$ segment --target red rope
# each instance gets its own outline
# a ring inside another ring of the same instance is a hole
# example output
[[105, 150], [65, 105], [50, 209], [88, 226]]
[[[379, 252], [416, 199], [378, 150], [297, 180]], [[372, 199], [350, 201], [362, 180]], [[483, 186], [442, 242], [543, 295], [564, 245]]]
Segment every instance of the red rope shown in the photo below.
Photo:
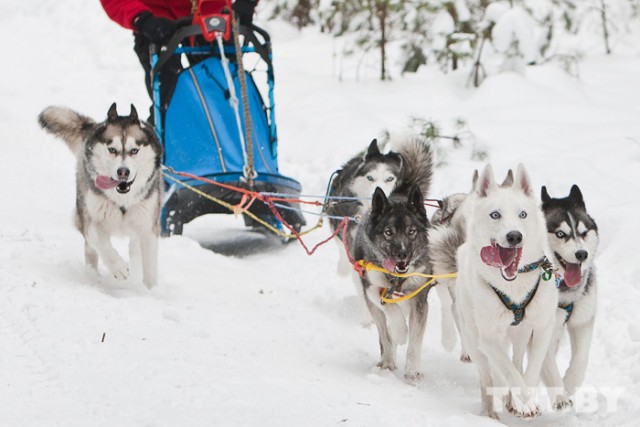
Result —
[[299, 232], [286, 221], [282, 217], [280, 213], [273, 203], [270, 197], [266, 196], [264, 198], [265, 203], [267, 204], [278, 221], [279, 221], [293, 234], [303, 247], [308, 255], [312, 255], [319, 247], [325, 244], [330, 241], [337, 236], [343, 226], [345, 230], [348, 224], [349, 219], [348, 217], [344, 217], [339, 225], [334, 232], [326, 239], [322, 241], [317, 244], [310, 250], [303, 240]]

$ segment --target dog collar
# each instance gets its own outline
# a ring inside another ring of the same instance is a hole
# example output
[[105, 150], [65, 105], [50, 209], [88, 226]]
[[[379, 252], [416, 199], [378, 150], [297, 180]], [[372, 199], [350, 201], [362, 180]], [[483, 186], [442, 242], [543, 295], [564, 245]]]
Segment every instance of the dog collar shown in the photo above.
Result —
[[540, 267], [545, 271], [545, 273], [553, 271], [553, 266], [549, 260], [544, 255], [542, 258], [534, 262], [524, 266], [518, 269], [518, 273], [525, 273], [533, 271]]
[[511, 326], [516, 326], [520, 324], [524, 318], [525, 314], [525, 310], [527, 306], [531, 301], [535, 295], [537, 291], [540, 281], [541, 275], [537, 281], [535, 286], [527, 295], [522, 303], [518, 304], [513, 303], [508, 296], [496, 288], [492, 285], [490, 285], [494, 292], [496, 293], [500, 300], [506, 308], [513, 312], [514, 316], [514, 320], [511, 324]]

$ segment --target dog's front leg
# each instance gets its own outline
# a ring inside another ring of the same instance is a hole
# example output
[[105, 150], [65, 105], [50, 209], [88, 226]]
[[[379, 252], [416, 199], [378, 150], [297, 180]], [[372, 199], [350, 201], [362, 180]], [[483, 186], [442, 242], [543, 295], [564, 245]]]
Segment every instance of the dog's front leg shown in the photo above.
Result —
[[409, 336], [407, 349], [405, 373], [404, 376], [405, 380], [410, 383], [416, 383], [422, 379], [422, 375], [419, 370], [419, 366], [421, 358], [421, 350], [426, 324], [429, 306], [428, 305], [428, 292], [422, 291], [410, 301], [411, 307], [409, 319]]
[[533, 412], [532, 416], [537, 415], [540, 411], [535, 398], [537, 388], [539, 384], [542, 365], [548, 352], [551, 339], [554, 332], [554, 318], [552, 322], [549, 322], [541, 327], [533, 328], [529, 347], [527, 368], [524, 374], [524, 381], [526, 385], [523, 395], [528, 410]]
[[[527, 385], [522, 376], [511, 360], [506, 350], [505, 341], [504, 337], [497, 336], [494, 330], [480, 330], [479, 350], [484, 353], [489, 361], [490, 366], [496, 370], [496, 375], [504, 378], [507, 382], [510, 394], [510, 399], [508, 406], [511, 412], [520, 417], [525, 418], [533, 418], [540, 412], [538, 407], [531, 397]], [[496, 376], [493, 381], [496, 382]]]
[[382, 309], [378, 307], [370, 301], [368, 296], [365, 295], [365, 299], [371, 313], [374, 323], [378, 329], [381, 357], [381, 361], [376, 365], [382, 369], [387, 369], [393, 371], [396, 369], [395, 359], [396, 345], [392, 340], [387, 324], [385, 314]]
[[123, 280], [127, 278], [129, 274], [129, 267], [127, 263], [118, 253], [113, 247], [110, 240], [111, 236], [102, 225], [93, 223], [87, 227], [86, 240], [87, 244], [95, 249], [108, 270], [116, 279]]
[[560, 411], [568, 408], [572, 406], [572, 402], [567, 395], [559, 369], [557, 365], [557, 354], [563, 329], [563, 324], [565, 316], [564, 310], [559, 310], [563, 312], [556, 316], [556, 320], [555, 329], [542, 367], [541, 376], [545, 385], [547, 386], [547, 392], [552, 403], [554, 410]]
[[524, 379], [528, 387], [538, 387], [542, 365], [545, 359], [555, 330], [554, 325], [555, 319], [554, 317], [554, 322], [550, 322], [542, 327], [534, 328], [531, 339], [530, 350], [528, 354], [528, 359], [527, 368], [524, 375]]
[[589, 351], [593, 333], [594, 319], [592, 319], [588, 322], [579, 326], [567, 325], [571, 343], [572, 354], [569, 366], [564, 378], [564, 384], [569, 395], [573, 395], [578, 387], [583, 383], [585, 376], [588, 363]]
[[85, 264], [97, 272], [98, 268], [98, 258], [99, 256], [95, 248], [90, 245], [85, 235], [85, 246], [84, 244], [85, 252]]
[[525, 325], [519, 325], [519, 328], [511, 328], [510, 334], [513, 345], [513, 362], [517, 369], [524, 375], [524, 356], [530, 341], [532, 332], [531, 328]]
[[157, 284], [157, 269], [158, 247], [158, 237], [152, 233], [146, 233], [139, 238], [143, 273], [143, 283], [150, 289]]

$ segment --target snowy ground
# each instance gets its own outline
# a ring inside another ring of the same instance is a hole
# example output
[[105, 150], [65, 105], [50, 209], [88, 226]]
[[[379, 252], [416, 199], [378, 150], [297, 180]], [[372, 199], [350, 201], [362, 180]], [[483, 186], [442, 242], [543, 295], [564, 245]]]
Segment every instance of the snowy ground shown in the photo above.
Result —
[[[186, 228], [186, 236], [163, 239], [160, 244], [160, 282], [151, 292], [141, 285], [139, 274], [123, 283], [84, 271], [82, 239], [71, 223], [74, 200], [74, 161], [64, 144], [44, 134], [37, 126], [36, 115], [49, 104], [63, 104], [101, 120], [112, 101], [146, 107], [147, 99], [130, 35], [106, 18], [97, 1], [66, 0], [44, 3], [27, 11], [19, 1], [0, 5], [0, 35], [5, 42], [0, 82], [0, 169], [4, 183], [0, 191], [0, 426], [462, 426], [497, 425], [495, 421], [480, 417], [476, 370], [440, 347], [439, 303], [434, 292], [423, 351], [424, 382], [415, 387], [403, 383], [399, 375], [377, 370], [377, 331], [361, 326], [353, 284], [335, 274], [338, 252], [332, 243], [309, 258], [297, 243], [282, 247], [254, 238], [257, 253], [243, 257], [224, 256], [202, 248], [195, 239], [248, 244], [242, 221], [222, 215], [197, 221]], [[640, 207], [640, 50], [630, 42], [619, 54], [604, 58], [595, 52], [581, 63], [579, 81], [550, 66], [527, 69], [526, 76], [507, 74], [492, 77], [476, 90], [465, 88], [466, 74], [444, 76], [428, 71], [382, 84], [372, 79], [336, 81], [332, 41], [324, 36], [270, 23], [274, 42], [281, 171], [301, 181], [306, 194], [321, 194], [331, 172], [385, 129], [402, 131], [413, 115], [446, 123], [463, 116], [499, 175], [524, 161], [536, 185], [546, 185], [552, 195], [566, 195], [572, 183], [578, 183], [600, 228], [601, 242], [598, 260], [600, 290], [599, 311], [584, 392], [578, 401], [578, 413], [558, 414], [547, 412], [529, 424], [504, 416], [506, 425], [551, 426], [633, 426], [640, 415], [640, 259], [636, 246], [640, 238], [637, 212]], [[471, 160], [469, 143], [448, 155], [447, 164], [436, 170], [433, 198], [468, 189], [472, 171], [485, 163]], [[328, 234], [327, 227], [309, 238], [314, 243]], [[560, 355], [567, 364], [566, 342]]]

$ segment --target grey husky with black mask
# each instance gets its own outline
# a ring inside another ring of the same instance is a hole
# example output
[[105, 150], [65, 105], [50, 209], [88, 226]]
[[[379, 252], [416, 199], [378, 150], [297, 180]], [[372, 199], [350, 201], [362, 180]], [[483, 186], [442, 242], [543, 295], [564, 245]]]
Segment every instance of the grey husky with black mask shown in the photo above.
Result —
[[[397, 150], [403, 160], [400, 184], [387, 196], [381, 188], [377, 187], [374, 192], [370, 208], [357, 227], [355, 238], [349, 245], [353, 258], [374, 264], [394, 273], [430, 273], [430, 264], [427, 251], [429, 223], [424, 205], [424, 198], [429, 189], [432, 172], [432, 148], [422, 139], [413, 138], [402, 141]], [[419, 370], [420, 356], [428, 309], [427, 298], [428, 291], [421, 292], [411, 299], [398, 303], [381, 303], [382, 292], [397, 292], [406, 294], [418, 289], [427, 280], [419, 277], [400, 278], [380, 271], [365, 271], [360, 279], [365, 301], [378, 331], [381, 356], [378, 366], [383, 369], [396, 370], [396, 346], [408, 343], [404, 378], [411, 382], [419, 380], [421, 376]], [[408, 313], [408, 325], [401, 304]]]
[[76, 184], [76, 226], [85, 238], [85, 263], [97, 271], [99, 258], [116, 279], [126, 279], [129, 274], [129, 265], [112, 246], [111, 239], [112, 235], [125, 235], [130, 237], [129, 252], [141, 257], [144, 284], [151, 289], [157, 282], [157, 257], [160, 209], [162, 196], [162, 177], [160, 167], [162, 148], [151, 125], [139, 120], [133, 104], [129, 116], [119, 116], [114, 102], [108, 110], [107, 119], [100, 123], [68, 108], [51, 106], [45, 109], [38, 117], [40, 125], [47, 131], [65, 141], [77, 159]]

